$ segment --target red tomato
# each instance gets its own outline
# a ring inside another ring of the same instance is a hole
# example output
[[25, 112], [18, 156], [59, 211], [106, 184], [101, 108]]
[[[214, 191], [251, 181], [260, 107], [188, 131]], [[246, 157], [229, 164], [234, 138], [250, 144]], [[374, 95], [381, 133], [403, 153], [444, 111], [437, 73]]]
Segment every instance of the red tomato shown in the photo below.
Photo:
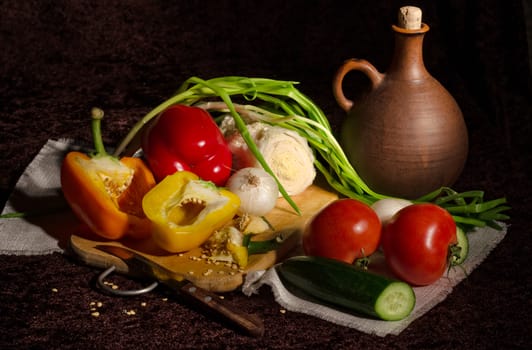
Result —
[[445, 272], [448, 262], [450, 245], [456, 244], [456, 225], [451, 215], [444, 209], [434, 204], [425, 203], [411, 205], [400, 210], [383, 229], [381, 243], [387, 265], [397, 277], [413, 285], [428, 285], [438, 280]]
[[320, 211], [310, 222], [303, 234], [302, 241], [304, 251], [306, 255], [327, 257], [349, 263], [353, 263], [355, 259], [371, 255], [377, 248], [380, 240], [381, 224], [377, 215], [371, 207], [359, 201], [352, 199], [340, 199], [333, 202]]

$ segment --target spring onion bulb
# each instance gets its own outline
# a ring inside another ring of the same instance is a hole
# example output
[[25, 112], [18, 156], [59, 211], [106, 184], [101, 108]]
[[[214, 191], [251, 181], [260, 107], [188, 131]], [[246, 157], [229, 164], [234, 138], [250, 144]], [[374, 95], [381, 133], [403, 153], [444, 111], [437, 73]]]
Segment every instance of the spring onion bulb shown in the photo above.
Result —
[[245, 214], [257, 216], [261, 216], [265, 215], [275, 207], [279, 192], [277, 184], [273, 177], [261, 168], [251, 167], [247, 167], [239, 170], [232, 175], [226, 183], [226, 187], [240, 198], [241, 202], [239, 214]]
[[405, 207], [409, 205], [414, 204], [410, 201], [405, 199], [395, 198], [385, 198], [377, 201], [371, 205], [372, 209], [375, 211], [381, 222], [383, 226], [400, 210]]

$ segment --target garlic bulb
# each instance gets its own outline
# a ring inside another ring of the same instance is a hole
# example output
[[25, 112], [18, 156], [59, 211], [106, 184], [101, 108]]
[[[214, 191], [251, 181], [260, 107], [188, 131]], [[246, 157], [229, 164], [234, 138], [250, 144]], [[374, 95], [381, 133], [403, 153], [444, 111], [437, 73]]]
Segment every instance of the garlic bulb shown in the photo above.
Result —
[[[312, 184], [316, 176], [316, 171], [314, 165], [314, 155], [306, 139], [300, 136], [297, 132], [278, 126], [273, 126], [260, 122], [255, 122], [247, 125], [248, 130], [258, 149], [282, 185], [289, 195], [296, 195], [302, 192]], [[230, 148], [233, 154], [233, 167], [237, 169], [248, 167], [261, 167], [260, 164], [251, 152], [241, 135], [231, 123], [230, 118], [226, 118], [222, 124], [222, 130]]]
[[277, 201], [279, 190], [276, 182], [273, 177], [261, 168], [251, 167], [242, 168], [235, 172], [227, 181], [226, 187], [240, 198], [239, 214], [243, 215], [247, 215], [261, 216], [265, 215], [273, 209]]

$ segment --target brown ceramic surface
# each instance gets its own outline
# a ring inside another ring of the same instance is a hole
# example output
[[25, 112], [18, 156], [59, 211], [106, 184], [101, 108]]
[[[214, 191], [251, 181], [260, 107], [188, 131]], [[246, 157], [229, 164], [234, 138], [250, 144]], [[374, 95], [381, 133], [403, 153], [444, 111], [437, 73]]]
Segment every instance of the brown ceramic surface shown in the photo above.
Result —
[[[394, 25], [395, 39], [395, 52], [388, 70], [385, 74], [380, 73], [369, 61], [353, 59], [345, 61], [336, 74], [333, 84], [333, 91], [338, 104], [349, 114], [342, 127], [341, 142], [351, 162], [364, 181], [374, 190], [384, 194], [408, 198], [416, 198], [442, 186], [451, 186], [457, 179], [463, 168], [468, 153], [468, 135], [461, 111], [455, 100], [441, 84], [426, 70], [423, 62], [422, 47], [424, 35], [430, 28], [425, 23], [420, 30], [407, 30]], [[371, 82], [371, 91], [358, 101], [353, 102], [344, 95], [342, 84], [345, 75], [352, 71], [360, 71], [368, 76]]]

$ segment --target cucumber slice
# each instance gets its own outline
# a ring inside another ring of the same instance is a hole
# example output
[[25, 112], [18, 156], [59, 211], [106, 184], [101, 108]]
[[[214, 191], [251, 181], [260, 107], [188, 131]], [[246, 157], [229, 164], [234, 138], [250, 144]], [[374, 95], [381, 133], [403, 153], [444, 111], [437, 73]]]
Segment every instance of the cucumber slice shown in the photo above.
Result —
[[390, 321], [400, 320], [408, 316], [414, 308], [416, 300], [412, 287], [406, 283], [358, 269], [352, 265], [336, 260], [321, 257], [297, 256], [288, 259], [275, 267], [281, 280], [288, 290], [301, 297], [322, 304], [338, 308], [342, 310], [374, 318]]
[[469, 243], [468, 238], [464, 230], [457, 226], [456, 234], [457, 236], [457, 242], [456, 246], [460, 248], [456, 253], [452, 255], [451, 261], [451, 265], [454, 266], [461, 265], [467, 258], [469, 251]]

